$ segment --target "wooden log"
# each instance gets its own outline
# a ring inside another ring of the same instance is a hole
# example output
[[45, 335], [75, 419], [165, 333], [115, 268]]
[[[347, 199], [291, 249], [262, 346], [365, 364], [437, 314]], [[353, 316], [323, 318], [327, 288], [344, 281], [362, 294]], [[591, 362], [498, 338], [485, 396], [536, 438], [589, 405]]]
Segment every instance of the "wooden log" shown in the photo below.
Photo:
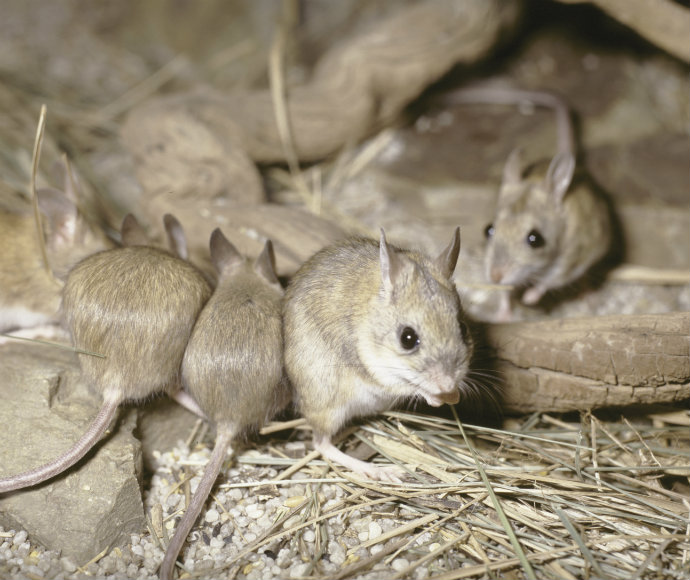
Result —
[[679, 313], [606, 316], [493, 325], [487, 329], [487, 337], [496, 354], [497, 368], [503, 382], [502, 402], [505, 412], [555, 412], [650, 403], [667, 403], [690, 398], [690, 312]]

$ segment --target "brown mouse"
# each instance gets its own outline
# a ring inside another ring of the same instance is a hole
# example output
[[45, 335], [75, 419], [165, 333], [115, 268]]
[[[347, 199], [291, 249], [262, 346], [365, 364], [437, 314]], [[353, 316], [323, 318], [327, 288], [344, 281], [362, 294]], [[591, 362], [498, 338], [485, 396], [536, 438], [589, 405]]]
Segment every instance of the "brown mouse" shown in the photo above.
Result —
[[[485, 258], [485, 273], [492, 282], [517, 287], [524, 290], [521, 299], [524, 304], [531, 305], [537, 304], [546, 292], [572, 283], [608, 254], [611, 244], [611, 219], [607, 203], [579, 176], [573, 177], [575, 158], [567, 153], [559, 154], [550, 161], [534, 165], [525, 170], [519, 150], [515, 150], [506, 163], [494, 220], [486, 229], [487, 244]], [[504, 304], [498, 318], [510, 319], [510, 305]]]
[[274, 270], [272, 243], [267, 241], [263, 251], [253, 264], [248, 262], [217, 228], [212, 234], [210, 242], [211, 257], [219, 276], [218, 286], [199, 316], [185, 351], [182, 367], [182, 379], [185, 390], [193, 397], [217, 429], [215, 446], [198, 487], [168, 546], [159, 574], [164, 580], [172, 577], [175, 561], [213, 486], [233, 439], [251, 429], [257, 429], [289, 402], [289, 389], [283, 376], [282, 357], [281, 310], [282, 290]]
[[96, 444], [113, 419], [120, 404], [127, 400], [142, 401], [163, 390], [172, 394], [179, 389], [180, 368], [184, 351], [196, 318], [211, 294], [209, 285], [197, 269], [163, 249], [136, 245], [103, 251], [85, 258], [70, 270], [62, 292], [61, 315], [63, 326], [70, 332], [75, 348], [103, 355], [78, 354], [83, 378], [103, 398], [103, 404], [97, 416], [77, 443], [56, 460], [30, 471], [0, 479], [0, 493], [35, 485], [62, 472], [76, 463]]
[[[40, 188], [36, 193], [42, 219], [42, 234], [44, 238], [48, 264], [44, 264], [35, 218], [29, 203], [4, 194], [0, 202], [0, 240], [3, 250], [0, 254], [0, 332], [14, 331], [18, 329], [37, 329], [39, 335], [46, 325], [57, 324], [61, 292], [65, 276], [71, 267], [86, 256], [105, 249], [112, 248], [113, 244], [98, 226], [89, 221], [79, 209], [77, 196], [68, 162], [64, 157], [62, 170], [64, 181], [62, 189], [52, 188]], [[32, 335], [27, 331], [20, 335]]]
[[379, 241], [355, 237], [334, 244], [318, 252], [301, 267], [288, 285], [283, 308], [284, 326], [285, 367], [295, 393], [297, 406], [314, 430], [314, 447], [326, 457], [372, 479], [397, 479], [391, 472], [347, 455], [336, 448], [330, 439], [351, 419], [380, 412], [405, 399], [421, 399], [433, 406], [456, 403], [464, 386], [473, 347], [464, 319], [465, 315], [452, 277], [460, 249], [459, 229], [455, 229], [451, 244], [434, 260], [419, 253], [398, 248], [387, 242], [383, 230]]
[[[448, 103], [528, 104], [551, 108], [555, 112], [557, 141], [553, 158], [525, 166], [519, 147], [511, 153], [505, 165], [494, 218], [484, 231], [487, 242], [484, 258], [485, 275], [490, 282], [517, 288], [525, 305], [536, 305], [548, 291], [566, 286], [574, 282], [609, 253], [612, 241], [612, 219], [608, 203], [591, 185], [582, 172], [575, 173], [576, 160], [574, 134], [570, 110], [563, 98], [554, 93], [505, 87], [480, 86], [456, 90], [443, 100]], [[509, 293], [505, 293], [495, 319], [510, 320], [512, 316]]]

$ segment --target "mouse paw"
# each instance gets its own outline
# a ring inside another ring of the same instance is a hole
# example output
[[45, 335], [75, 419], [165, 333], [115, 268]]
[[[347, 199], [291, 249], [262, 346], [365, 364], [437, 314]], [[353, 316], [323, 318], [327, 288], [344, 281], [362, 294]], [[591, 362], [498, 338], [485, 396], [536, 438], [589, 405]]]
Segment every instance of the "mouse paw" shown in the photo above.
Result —
[[403, 482], [402, 478], [406, 472], [405, 470], [395, 465], [385, 466], [378, 466], [370, 464], [372, 473], [364, 473], [368, 478], [373, 480], [399, 484]]
[[389, 466], [380, 466], [364, 461], [355, 458], [342, 452], [333, 445], [328, 437], [315, 438], [315, 449], [321, 452], [323, 457], [341, 465], [354, 472], [368, 479], [375, 481], [382, 481], [394, 483], [402, 483], [402, 477], [405, 471], [397, 466], [393, 465]]
[[537, 304], [547, 289], [539, 286], [535, 286], [526, 290], [522, 296], [522, 300], [523, 304], [528, 305], [533, 305]]

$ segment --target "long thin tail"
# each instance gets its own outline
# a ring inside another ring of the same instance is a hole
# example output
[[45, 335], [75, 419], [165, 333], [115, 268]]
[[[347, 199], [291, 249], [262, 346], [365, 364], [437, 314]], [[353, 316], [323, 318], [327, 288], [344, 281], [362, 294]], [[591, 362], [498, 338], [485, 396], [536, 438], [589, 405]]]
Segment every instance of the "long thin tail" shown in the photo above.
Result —
[[32, 486], [47, 480], [63, 472], [79, 461], [94, 445], [102, 436], [116, 414], [119, 404], [119, 400], [109, 398], [105, 401], [98, 414], [87, 430], [73, 446], [73, 447], [56, 459], [32, 470], [11, 476], [0, 480], [0, 494]]
[[185, 513], [176, 529], [174, 534], [167, 548], [159, 573], [160, 580], [171, 580], [173, 575], [173, 569], [179, 553], [198, 517], [207, 499], [221, 469], [227, 450], [234, 435], [234, 429], [227, 426], [218, 425], [216, 442], [212, 453], [201, 480], [195, 492]]
[[458, 89], [450, 92], [447, 96], [443, 97], [442, 101], [449, 104], [483, 104], [516, 105], [523, 103], [530, 103], [537, 106], [550, 108], [555, 112], [557, 128], [557, 153], [564, 153], [574, 156], [575, 145], [573, 124], [569, 108], [563, 98], [556, 94], [548, 91], [542, 91], [528, 90], [508, 87], [488, 86], [478, 86]]

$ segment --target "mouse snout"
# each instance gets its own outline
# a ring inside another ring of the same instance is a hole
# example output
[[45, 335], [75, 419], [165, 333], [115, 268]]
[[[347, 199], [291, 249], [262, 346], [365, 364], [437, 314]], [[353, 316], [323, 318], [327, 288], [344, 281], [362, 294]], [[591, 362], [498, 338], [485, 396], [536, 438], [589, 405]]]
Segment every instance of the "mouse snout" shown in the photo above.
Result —
[[444, 404], [455, 404], [459, 402], [460, 396], [459, 390], [457, 387], [453, 386], [452, 390], [446, 391], [439, 394], [439, 400]]
[[428, 391], [424, 393], [424, 397], [427, 403], [432, 406], [438, 407], [444, 404], [454, 404], [458, 402], [460, 397], [460, 392], [453, 377], [438, 373], [432, 373]]
[[489, 270], [489, 275], [491, 282], [496, 283], [501, 283], [506, 275], [506, 268], [502, 266], [498, 265], [492, 265]]

